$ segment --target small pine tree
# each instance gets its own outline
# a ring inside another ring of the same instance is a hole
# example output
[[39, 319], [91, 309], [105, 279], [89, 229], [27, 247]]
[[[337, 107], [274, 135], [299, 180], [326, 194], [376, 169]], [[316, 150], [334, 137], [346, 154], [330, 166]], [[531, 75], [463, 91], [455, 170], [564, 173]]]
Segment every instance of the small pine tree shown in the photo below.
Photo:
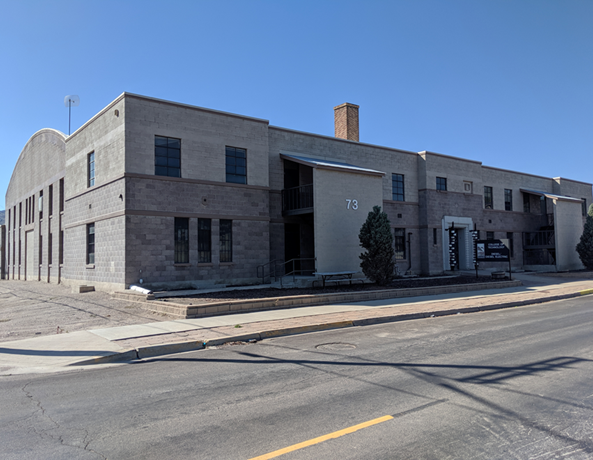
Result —
[[366, 222], [362, 226], [359, 234], [360, 246], [367, 250], [360, 255], [362, 271], [368, 279], [380, 285], [388, 284], [393, 278], [394, 270], [395, 266], [394, 259], [393, 236], [391, 232], [390, 223], [386, 213], [382, 212], [380, 206], [374, 206], [372, 211], [368, 215]]
[[588, 270], [593, 270], [593, 204], [591, 204], [589, 208], [583, 232], [581, 236], [580, 241], [577, 245], [576, 249], [583, 264]]

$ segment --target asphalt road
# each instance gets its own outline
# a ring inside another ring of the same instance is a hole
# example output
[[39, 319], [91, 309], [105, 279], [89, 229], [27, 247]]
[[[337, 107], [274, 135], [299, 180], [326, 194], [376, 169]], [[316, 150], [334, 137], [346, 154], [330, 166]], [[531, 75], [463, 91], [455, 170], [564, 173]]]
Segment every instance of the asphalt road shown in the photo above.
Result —
[[593, 300], [585, 298], [520, 308], [300, 335], [245, 345], [226, 346], [120, 366], [71, 373], [3, 377], [0, 381], [0, 459], [236, 459], [263, 458], [302, 459], [593, 459]]

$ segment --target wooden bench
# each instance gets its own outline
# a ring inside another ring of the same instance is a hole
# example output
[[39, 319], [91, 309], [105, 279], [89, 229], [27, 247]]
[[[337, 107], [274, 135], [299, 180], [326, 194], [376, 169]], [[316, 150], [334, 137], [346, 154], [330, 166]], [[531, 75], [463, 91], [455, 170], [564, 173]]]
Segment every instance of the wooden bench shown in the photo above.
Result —
[[[353, 271], [344, 271], [340, 272], [316, 272], [312, 274], [316, 276], [321, 276], [323, 285], [324, 288], [327, 281], [336, 281], [336, 282], [348, 280], [351, 286], [352, 282], [352, 276], [359, 272]], [[314, 280], [313, 286], [315, 282]], [[360, 280], [362, 282], [364, 281]]]

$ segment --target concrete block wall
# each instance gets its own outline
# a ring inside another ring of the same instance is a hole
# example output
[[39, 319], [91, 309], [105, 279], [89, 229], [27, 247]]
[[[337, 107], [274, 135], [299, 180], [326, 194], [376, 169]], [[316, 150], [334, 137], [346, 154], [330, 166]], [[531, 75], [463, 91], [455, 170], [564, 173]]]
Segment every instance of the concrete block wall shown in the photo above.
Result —
[[197, 218], [189, 218], [189, 243], [190, 251], [188, 264], [174, 264], [174, 225], [175, 217], [165, 216], [128, 215], [126, 219], [128, 234], [126, 242], [127, 261], [126, 266], [126, 284], [136, 284], [142, 279], [142, 285], [152, 289], [182, 287], [204, 287], [219, 284], [248, 284], [257, 282], [256, 267], [267, 262], [269, 258], [269, 225], [267, 221], [233, 220], [232, 229], [233, 250], [231, 263], [220, 263], [219, 219], [212, 219], [211, 234], [212, 263], [198, 263], [197, 247], [198, 243]]
[[275, 190], [282, 190], [284, 186], [283, 179], [284, 171], [282, 161], [279, 156], [281, 151], [291, 152], [315, 158], [325, 159], [348, 163], [360, 167], [386, 172], [382, 182], [383, 200], [392, 200], [392, 173], [404, 174], [405, 194], [406, 202], [417, 203], [418, 199], [417, 153], [393, 149], [318, 135], [299, 132], [271, 126], [269, 130], [269, 159], [270, 189]]
[[155, 174], [154, 143], [155, 135], [181, 139], [181, 178], [226, 182], [225, 159], [225, 145], [247, 149], [247, 184], [267, 187], [269, 183], [268, 174], [268, 121], [149, 98], [126, 94], [126, 172], [150, 175]]
[[[7, 228], [6, 270], [9, 279], [47, 280], [58, 281], [52, 276], [48, 266], [48, 233], [59, 226], [59, 202], [55, 201], [59, 198], [59, 182], [65, 173], [65, 135], [53, 129], [42, 129], [33, 135], [22, 150], [12, 175], [6, 195], [6, 205], [7, 215], [10, 210], [10, 224]], [[53, 184], [54, 201], [53, 216], [49, 220], [49, 188]], [[43, 191], [43, 219], [39, 211], [39, 196]], [[27, 210], [29, 203], [31, 207], [31, 221], [27, 223]], [[29, 256], [28, 276], [25, 275], [26, 255]], [[58, 256], [57, 247], [54, 246], [53, 256]], [[28, 233], [29, 247], [24, 242]], [[39, 247], [40, 235], [42, 243], [41, 252]], [[19, 247], [21, 255], [19, 263]]]
[[66, 139], [66, 176], [65, 193], [67, 198], [80, 194], [88, 189], [88, 154], [94, 151], [95, 171], [95, 188], [109, 182], [122, 175], [125, 170], [125, 127], [126, 109], [123, 94]]

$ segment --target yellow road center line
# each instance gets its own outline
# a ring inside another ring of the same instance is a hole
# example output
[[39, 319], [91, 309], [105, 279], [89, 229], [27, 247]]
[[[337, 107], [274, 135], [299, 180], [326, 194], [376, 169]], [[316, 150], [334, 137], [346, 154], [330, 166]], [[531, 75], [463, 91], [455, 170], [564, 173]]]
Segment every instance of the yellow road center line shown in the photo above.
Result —
[[334, 439], [386, 421], [393, 419], [389, 414], [357, 425], [306, 441], [260, 456], [253, 458], [249, 460], [265, 460], [270, 459], [313, 445], [332, 439]]

